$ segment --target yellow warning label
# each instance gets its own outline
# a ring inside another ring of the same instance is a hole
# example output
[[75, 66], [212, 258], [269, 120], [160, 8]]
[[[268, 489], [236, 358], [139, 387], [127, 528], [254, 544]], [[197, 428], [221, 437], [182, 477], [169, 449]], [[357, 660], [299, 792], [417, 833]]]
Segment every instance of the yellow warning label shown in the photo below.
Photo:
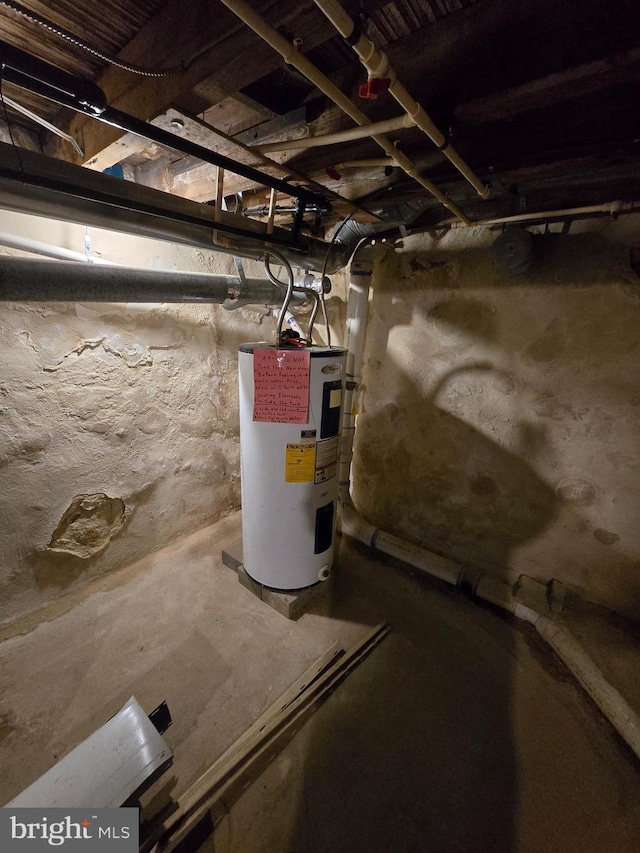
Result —
[[342, 397], [342, 388], [330, 390], [329, 408], [335, 408], [340, 406]]
[[308, 443], [287, 443], [286, 448], [285, 479], [286, 483], [298, 483], [313, 482], [315, 475], [315, 442]]

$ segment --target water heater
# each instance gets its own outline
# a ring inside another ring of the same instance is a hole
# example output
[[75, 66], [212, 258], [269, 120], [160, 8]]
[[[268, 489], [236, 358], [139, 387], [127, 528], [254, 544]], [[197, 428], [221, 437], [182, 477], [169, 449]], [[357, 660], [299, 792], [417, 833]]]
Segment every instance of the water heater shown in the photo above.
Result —
[[338, 459], [346, 350], [334, 347], [304, 346], [275, 346], [265, 342], [242, 344], [239, 349], [240, 423], [243, 543], [243, 564], [248, 575], [260, 584], [279, 590], [302, 589], [328, 577], [332, 567], [338, 494]]

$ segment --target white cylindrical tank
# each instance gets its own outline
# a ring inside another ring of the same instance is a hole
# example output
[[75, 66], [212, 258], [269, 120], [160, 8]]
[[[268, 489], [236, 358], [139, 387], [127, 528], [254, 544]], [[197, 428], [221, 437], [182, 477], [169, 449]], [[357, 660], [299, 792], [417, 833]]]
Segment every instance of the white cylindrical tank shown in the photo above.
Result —
[[279, 590], [291, 590], [304, 588], [328, 577], [332, 567], [338, 496], [338, 460], [346, 350], [333, 347], [280, 347], [260, 342], [243, 344], [239, 350], [240, 421], [243, 543], [243, 564], [248, 575], [260, 584]]

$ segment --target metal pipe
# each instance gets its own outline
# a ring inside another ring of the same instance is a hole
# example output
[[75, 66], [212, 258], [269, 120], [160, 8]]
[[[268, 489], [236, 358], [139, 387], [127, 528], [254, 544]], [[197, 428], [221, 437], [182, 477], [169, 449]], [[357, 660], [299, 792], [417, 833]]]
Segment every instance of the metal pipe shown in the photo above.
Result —
[[408, 114], [402, 116], [329, 134], [270, 143], [253, 147], [262, 153], [320, 147], [343, 143], [380, 134], [384, 134], [415, 126], [415, 122]]
[[238, 277], [198, 273], [168, 272], [116, 266], [103, 266], [65, 261], [52, 261], [41, 259], [0, 258], [0, 301], [25, 302], [39, 301], [157, 303], [211, 303], [234, 307], [250, 304], [278, 305], [282, 304], [282, 291], [267, 280], [249, 278], [244, 285]]
[[356, 53], [367, 70], [370, 78], [390, 79], [388, 91], [411, 118], [413, 122], [442, 152], [473, 187], [481, 198], [486, 199], [489, 194], [489, 190], [449, 143], [446, 138], [436, 126], [423, 108], [399, 81], [384, 52], [377, 49], [371, 40], [361, 33], [354, 33], [355, 25], [338, 0], [315, 0], [316, 5], [336, 28], [342, 37], [346, 39]]
[[[318, 271], [322, 270], [331, 245], [302, 235], [294, 242], [289, 232], [276, 226], [272, 235], [268, 235], [265, 224], [238, 214], [221, 211], [217, 222], [213, 206], [198, 203], [45, 156], [0, 142], [0, 208], [44, 217], [100, 227], [133, 234], [256, 259], [264, 255], [266, 242], [276, 245], [292, 264]], [[331, 252], [329, 274], [344, 266], [348, 258], [349, 247], [341, 247], [341, 253]], [[214, 228], [237, 236], [232, 246], [214, 246], [212, 236]]]
[[128, 114], [106, 105], [104, 93], [96, 86], [80, 78], [69, 75], [19, 49], [0, 41], [0, 62], [4, 79], [20, 87], [114, 127], [168, 147], [225, 169], [259, 184], [273, 188], [284, 194], [298, 198], [303, 205], [312, 204], [325, 211], [330, 210], [332, 206], [323, 196], [269, 175]]
[[[290, 42], [277, 31], [266, 23], [262, 17], [243, 0], [220, 0], [227, 7], [283, 57], [286, 62], [294, 67], [336, 104], [360, 126], [372, 125], [370, 119], [353, 104], [347, 96], [336, 86]], [[403, 153], [383, 134], [376, 133], [372, 138], [399, 167], [426, 189], [442, 204], [464, 223], [468, 225], [472, 222], [453, 202], [430, 181], [422, 176], [412, 161]]]
[[0, 65], [3, 80], [41, 95], [49, 100], [56, 100], [60, 96], [71, 109], [84, 111], [88, 108], [94, 116], [106, 109], [106, 97], [100, 88], [94, 83], [86, 79], [66, 72], [39, 59], [4, 41], [0, 41]]

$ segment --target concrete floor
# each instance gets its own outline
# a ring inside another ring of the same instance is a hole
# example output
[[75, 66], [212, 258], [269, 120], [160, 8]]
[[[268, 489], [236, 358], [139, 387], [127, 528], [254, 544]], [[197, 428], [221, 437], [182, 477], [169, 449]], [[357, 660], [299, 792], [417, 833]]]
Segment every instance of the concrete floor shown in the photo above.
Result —
[[[325, 599], [296, 623], [288, 621], [246, 592], [220, 560], [220, 551], [239, 537], [240, 519], [235, 514], [103, 581], [66, 613], [0, 645], [0, 802], [7, 802], [116, 711], [132, 693], [149, 711], [166, 698], [175, 722], [165, 735], [175, 752], [175, 765], [146, 798], [149, 807], [183, 790], [335, 640], [351, 646], [368, 627], [386, 620], [394, 629], [383, 643], [333, 694], [255, 782], [229, 809], [212, 837], [202, 843], [202, 853], [410, 853], [573, 853], [637, 853], [640, 842], [640, 766], [532, 631], [392, 562], [375, 558], [354, 542], [342, 541], [338, 571]], [[623, 639], [622, 625], [610, 624], [599, 630], [598, 661], [621, 687], [637, 689], [639, 644]], [[587, 624], [596, 617], [588, 609], [579, 626], [585, 643], [597, 634]]]

